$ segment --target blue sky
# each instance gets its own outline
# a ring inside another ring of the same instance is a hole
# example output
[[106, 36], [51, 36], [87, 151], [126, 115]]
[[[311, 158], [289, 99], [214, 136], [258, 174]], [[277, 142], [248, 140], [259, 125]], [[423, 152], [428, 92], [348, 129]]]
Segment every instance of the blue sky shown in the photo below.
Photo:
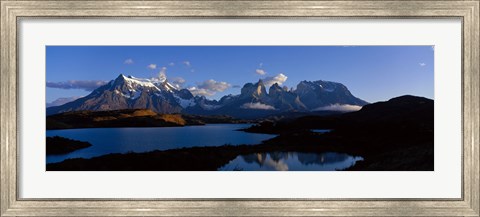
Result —
[[302, 80], [323, 80], [340, 82], [347, 86], [353, 95], [370, 102], [383, 101], [398, 96], [407, 94], [426, 97], [433, 99], [434, 89], [434, 50], [432, 46], [46, 46], [46, 79], [47, 83], [46, 98], [47, 102], [51, 102], [59, 98], [89, 95], [91, 89], [106, 81], [114, 80], [120, 74], [143, 78], [157, 77], [160, 73], [165, 73], [169, 81], [176, 82], [183, 87], [198, 90], [204, 88], [206, 92], [196, 92], [200, 94], [206, 94], [206, 98], [217, 99], [227, 94], [240, 94], [240, 87], [249, 82], [256, 82], [260, 79], [282, 82], [282, 86], [295, 87]]

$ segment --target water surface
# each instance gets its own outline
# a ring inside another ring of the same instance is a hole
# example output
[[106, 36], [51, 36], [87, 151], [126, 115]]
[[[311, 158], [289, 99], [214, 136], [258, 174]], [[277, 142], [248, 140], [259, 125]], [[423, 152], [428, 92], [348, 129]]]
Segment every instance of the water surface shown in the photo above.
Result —
[[235, 145], [246, 144], [250, 145], [259, 144], [263, 141], [274, 137], [275, 135], [248, 133], [236, 130], [250, 127], [252, 124], [210, 124], [199, 126], [171, 127], [122, 128], [97, 128], [81, 129], [49, 130], [45, 131], [47, 136], [59, 136], [77, 140], [90, 142], [92, 146], [87, 148], [78, 150], [65, 155], [47, 155], [47, 163], [59, 162], [69, 158], [88, 158], [113, 153], [140, 152], [145, 152], [155, 150], [163, 150], [187, 147], [202, 146], [219, 146], [227, 144]]
[[332, 152], [318, 153], [288, 152], [270, 152], [266, 153], [258, 153], [238, 156], [233, 160], [218, 169], [218, 170], [229, 171], [328, 171], [343, 170], [352, 166], [358, 161], [364, 160], [362, 157], [348, 155], [348, 154]]

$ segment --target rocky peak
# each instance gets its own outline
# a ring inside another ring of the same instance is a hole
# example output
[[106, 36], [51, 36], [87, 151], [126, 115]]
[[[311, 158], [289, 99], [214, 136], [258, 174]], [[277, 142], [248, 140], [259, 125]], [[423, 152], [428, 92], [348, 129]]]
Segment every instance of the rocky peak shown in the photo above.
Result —
[[241, 94], [243, 97], [247, 97], [262, 98], [267, 96], [267, 94], [265, 86], [262, 80], [261, 79], [256, 83], [255, 84], [249, 83], [245, 84], [241, 90]]
[[284, 89], [279, 86], [278, 83], [276, 83], [272, 85], [269, 89], [269, 95], [273, 97], [276, 96], [281, 93], [284, 92]]

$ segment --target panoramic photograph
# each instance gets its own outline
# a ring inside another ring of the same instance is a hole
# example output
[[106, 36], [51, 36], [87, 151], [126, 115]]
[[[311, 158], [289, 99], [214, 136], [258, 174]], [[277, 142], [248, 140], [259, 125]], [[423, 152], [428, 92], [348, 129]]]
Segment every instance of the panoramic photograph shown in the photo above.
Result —
[[46, 171], [362, 171], [434, 171], [434, 46], [347, 46], [46, 46]]

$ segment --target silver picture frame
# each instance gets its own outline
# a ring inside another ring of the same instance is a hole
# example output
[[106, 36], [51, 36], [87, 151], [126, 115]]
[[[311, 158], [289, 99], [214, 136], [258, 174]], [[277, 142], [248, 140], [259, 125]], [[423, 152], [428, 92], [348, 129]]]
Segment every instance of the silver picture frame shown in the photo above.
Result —
[[[0, 0], [1, 29], [0, 120], [0, 163], [0, 189], [1, 197], [0, 216], [476, 216], [480, 215], [479, 184], [480, 172], [479, 161], [480, 116], [479, 29], [479, 1], [401, 1], [397, 0], [387, 1], [256, 1], [109, 1], [83, 0], [73, 1], [53, 0], [49, 1], [37, 0], [32, 1]], [[120, 199], [90, 199], [86, 198], [69, 200], [51, 199], [23, 199], [18, 197], [18, 147], [19, 119], [18, 98], [19, 83], [18, 64], [18, 23], [21, 19], [44, 18], [80, 18], [133, 19], [138, 17], [147, 18], [167, 17], [172, 19], [179, 18], [293, 18], [298, 19], [317, 18], [345, 18], [350, 19], [369, 18], [412, 19], [431, 18], [435, 19], [454, 18], [461, 18], [462, 24], [462, 197], [458, 199], [316, 199], [180, 199], [173, 200], [157, 199], [145, 200], [124, 198]]]

